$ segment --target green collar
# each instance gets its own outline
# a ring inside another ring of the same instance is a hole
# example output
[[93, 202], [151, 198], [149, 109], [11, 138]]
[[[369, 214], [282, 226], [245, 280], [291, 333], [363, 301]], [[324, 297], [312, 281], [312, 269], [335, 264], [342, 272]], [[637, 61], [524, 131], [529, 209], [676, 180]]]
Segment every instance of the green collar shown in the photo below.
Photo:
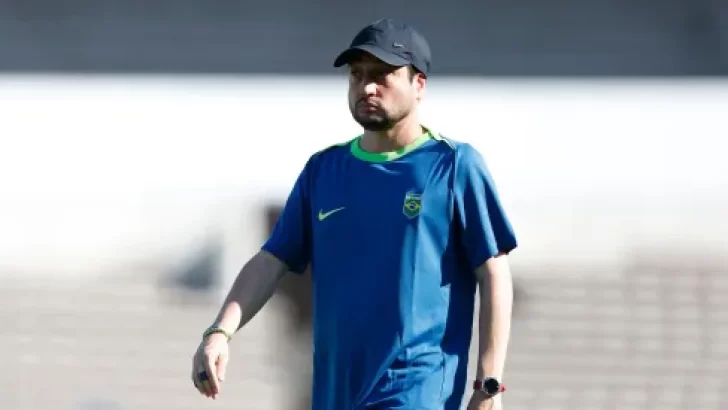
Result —
[[420, 136], [409, 144], [395, 151], [385, 152], [368, 152], [361, 149], [360, 144], [361, 135], [353, 140], [350, 144], [351, 153], [357, 158], [364, 161], [378, 163], [392, 161], [398, 159], [415, 150], [433, 138], [431, 131], [425, 128], [425, 132]]

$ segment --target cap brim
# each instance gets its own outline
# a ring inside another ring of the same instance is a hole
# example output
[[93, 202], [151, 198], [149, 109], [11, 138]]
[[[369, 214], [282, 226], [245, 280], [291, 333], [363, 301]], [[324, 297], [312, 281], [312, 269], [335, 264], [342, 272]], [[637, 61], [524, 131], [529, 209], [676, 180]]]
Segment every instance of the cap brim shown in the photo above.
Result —
[[387, 64], [399, 67], [411, 64], [410, 61], [391, 52], [374, 45], [358, 45], [350, 48], [342, 52], [334, 61], [334, 67], [340, 67], [349, 63], [353, 57], [362, 51], [367, 53]]

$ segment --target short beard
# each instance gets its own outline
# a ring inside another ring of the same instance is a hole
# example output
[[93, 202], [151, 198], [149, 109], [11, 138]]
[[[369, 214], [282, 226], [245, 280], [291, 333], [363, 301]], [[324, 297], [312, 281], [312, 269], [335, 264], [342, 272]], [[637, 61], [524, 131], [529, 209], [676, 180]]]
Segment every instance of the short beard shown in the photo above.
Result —
[[407, 116], [408, 111], [406, 110], [396, 113], [396, 115], [392, 115], [382, 110], [372, 115], [357, 113], [356, 106], [350, 109], [352, 115], [355, 121], [361, 125], [363, 129], [367, 131], [378, 132], [387, 131], [393, 128], [398, 123]]
[[386, 131], [392, 129], [397, 122], [391, 118], [387, 116], [362, 116], [354, 114], [353, 117], [355, 121], [361, 125], [363, 129], [368, 131], [377, 132]]

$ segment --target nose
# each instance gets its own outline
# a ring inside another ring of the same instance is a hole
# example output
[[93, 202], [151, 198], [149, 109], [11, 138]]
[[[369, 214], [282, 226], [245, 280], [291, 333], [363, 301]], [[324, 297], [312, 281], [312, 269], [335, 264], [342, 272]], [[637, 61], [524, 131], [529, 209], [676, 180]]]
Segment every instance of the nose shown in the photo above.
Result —
[[373, 96], [377, 94], [377, 84], [371, 81], [364, 84], [364, 88], [363, 90], [365, 95], [369, 96]]

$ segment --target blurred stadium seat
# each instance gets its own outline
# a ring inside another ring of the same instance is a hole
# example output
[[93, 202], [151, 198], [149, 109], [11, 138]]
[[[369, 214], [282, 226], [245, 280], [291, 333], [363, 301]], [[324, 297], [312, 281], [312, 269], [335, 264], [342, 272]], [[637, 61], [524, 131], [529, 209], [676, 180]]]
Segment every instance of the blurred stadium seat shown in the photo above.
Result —
[[[247, 409], [255, 410], [305, 408], [306, 386], [310, 345], [305, 337], [292, 338], [284, 307], [275, 300], [234, 340], [230, 370], [222, 398], [213, 404], [195, 393], [189, 380], [189, 356], [199, 337], [196, 331], [204, 327], [218, 305], [168, 298], [150, 280], [139, 277], [68, 286], [62, 282], [0, 281], [0, 320], [5, 330], [0, 337], [0, 347], [6, 354], [6, 371], [0, 375], [0, 408], [18, 410], [61, 409], [118, 410]], [[622, 280], [559, 276], [557, 272], [540, 272], [521, 281], [528, 296], [516, 318], [507, 374], [509, 389], [505, 402], [509, 409], [647, 410], [688, 408], [706, 410], [722, 410], [728, 406], [725, 371], [728, 366], [728, 274], [725, 263], [716, 264], [690, 258], [680, 259], [673, 257], [636, 259]]]

